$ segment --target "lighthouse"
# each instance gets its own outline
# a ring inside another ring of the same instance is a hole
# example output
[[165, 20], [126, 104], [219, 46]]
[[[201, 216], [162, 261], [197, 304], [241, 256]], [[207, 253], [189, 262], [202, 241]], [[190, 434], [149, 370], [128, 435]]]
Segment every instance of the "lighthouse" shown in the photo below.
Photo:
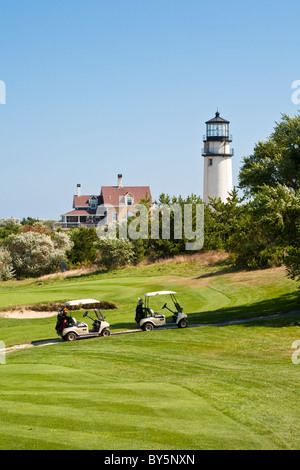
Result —
[[214, 118], [206, 122], [206, 134], [203, 138], [204, 144], [204, 148], [202, 154], [204, 158], [204, 175], [203, 198], [204, 203], [209, 204], [209, 197], [214, 198], [219, 198], [225, 203], [232, 189], [232, 159], [234, 152], [230, 145], [232, 141], [232, 137], [229, 133], [229, 126], [230, 122], [220, 117], [220, 113], [217, 111]]

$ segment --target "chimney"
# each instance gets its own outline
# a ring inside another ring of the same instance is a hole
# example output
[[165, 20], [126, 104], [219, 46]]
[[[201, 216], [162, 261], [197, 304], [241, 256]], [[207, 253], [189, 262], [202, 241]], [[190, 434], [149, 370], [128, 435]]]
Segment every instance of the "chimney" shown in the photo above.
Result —
[[81, 195], [81, 184], [77, 184], [77, 196], [80, 197]]
[[122, 178], [122, 174], [118, 174], [118, 188], [122, 188], [123, 187]]

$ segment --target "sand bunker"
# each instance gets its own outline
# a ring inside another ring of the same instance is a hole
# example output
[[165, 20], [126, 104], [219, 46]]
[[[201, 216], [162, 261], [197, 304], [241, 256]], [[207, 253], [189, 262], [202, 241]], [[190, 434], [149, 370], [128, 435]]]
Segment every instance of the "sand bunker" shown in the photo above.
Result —
[[0, 312], [0, 317], [4, 318], [19, 319], [32, 319], [47, 318], [52, 317], [57, 315], [57, 311], [55, 312], [40, 312], [29, 310], [17, 310], [13, 311], [8, 311]]

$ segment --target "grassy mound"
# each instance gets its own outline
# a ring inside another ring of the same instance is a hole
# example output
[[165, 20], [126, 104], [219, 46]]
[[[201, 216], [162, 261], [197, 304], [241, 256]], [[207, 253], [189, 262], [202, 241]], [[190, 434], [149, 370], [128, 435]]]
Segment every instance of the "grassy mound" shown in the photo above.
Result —
[[[0, 307], [0, 312], [14, 311], [21, 310], [25, 311], [27, 310], [35, 312], [57, 312], [59, 308], [65, 306], [65, 302], [42, 302], [33, 304], [21, 305], [15, 305], [3, 307]], [[99, 304], [82, 304], [82, 308], [91, 308], [89, 309], [99, 308], [103, 310], [112, 310], [118, 308], [115, 302], [102, 300]], [[68, 310], [73, 311], [79, 310], [76, 306], [68, 306]]]

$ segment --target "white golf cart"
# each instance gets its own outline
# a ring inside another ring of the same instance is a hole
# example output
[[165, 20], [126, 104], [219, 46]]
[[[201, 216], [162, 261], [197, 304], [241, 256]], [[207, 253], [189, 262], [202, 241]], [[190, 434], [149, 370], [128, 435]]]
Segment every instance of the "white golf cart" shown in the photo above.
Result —
[[71, 316], [66, 316], [67, 320], [64, 324], [64, 326], [60, 334], [63, 339], [67, 341], [74, 341], [78, 339], [105, 336], [110, 336], [109, 323], [105, 321], [102, 313], [99, 308], [100, 304], [99, 300], [89, 299], [80, 299], [66, 302], [66, 308], [71, 307], [78, 307], [78, 311], [84, 306], [93, 305], [92, 310], [93, 308], [96, 319], [90, 318], [88, 309], [83, 315], [83, 317], [88, 317], [93, 321], [92, 330], [89, 330], [88, 325], [83, 322], [77, 322], [75, 318]]
[[[152, 292], [144, 294], [145, 300], [145, 306], [143, 307], [142, 299], [138, 299], [138, 304], [135, 315], [135, 320], [139, 326], [143, 331], [150, 331], [158, 327], [173, 325], [176, 325], [180, 328], [184, 328], [188, 327], [187, 315], [183, 312], [181, 307], [175, 297], [176, 292], [170, 291], [160, 291], [156, 292]], [[155, 313], [149, 305], [151, 297], [156, 296], [160, 296], [162, 295], [169, 295], [174, 305], [175, 309], [174, 311], [169, 308], [166, 303], [162, 306], [162, 310], [167, 309], [173, 314], [171, 322], [167, 322], [165, 315], [159, 313]]]

